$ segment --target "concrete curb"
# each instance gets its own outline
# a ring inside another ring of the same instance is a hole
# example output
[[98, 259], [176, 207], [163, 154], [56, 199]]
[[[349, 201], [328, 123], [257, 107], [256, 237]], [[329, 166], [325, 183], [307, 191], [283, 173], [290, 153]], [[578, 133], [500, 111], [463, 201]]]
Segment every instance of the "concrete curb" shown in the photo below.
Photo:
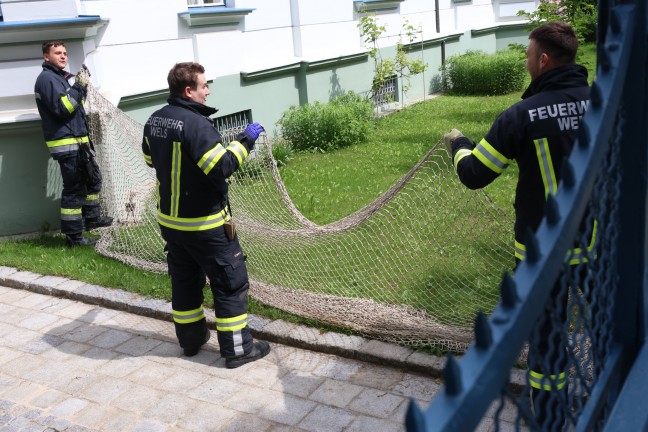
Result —
[[[441, 377], [445, 366], [445, 358], [430, 355], [399, 345], [333, 332], [323, 332], [317, 329], [280, 320], [270, 320], [250, 313], [249, 324], [255, 337], [300, 348], [383, 365], [387, 365], [435, 377]], [[171, 303], [163, 300], [148, 299], [138, 294], [114, 288], [107, 288], [75, 280], [54, 276], [47, 276], [27, 271], [21, 271], [12, 267], [0, 266], [0, 285], [82, 302], [172, 322]], [[205, 314], [211, 327], [215, 325], [213, 311], [206, 310]]]

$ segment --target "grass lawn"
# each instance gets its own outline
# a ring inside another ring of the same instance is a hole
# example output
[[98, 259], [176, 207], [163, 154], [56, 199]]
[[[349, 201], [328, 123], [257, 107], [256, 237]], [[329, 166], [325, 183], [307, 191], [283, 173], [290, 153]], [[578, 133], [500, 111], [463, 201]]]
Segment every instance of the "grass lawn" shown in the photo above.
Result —
[[[416, 164], [425, 153], [442, 138], [443, 134], [453, 128], [461, 130], [467, 137], [477, 142], [483, 137], [498, 114], [520, 99], [521, 91], [509, 95], [489, 97], [438, 96], [376, 121], [368, 142], [328, 153], [299, 153], [279, 171], [292, 200], [303, 215], [319, 225], [330, 223], [350, 214], [370, 203], [387, 190]], [[126, 265], [116, 260], [99, 255], [89, 247], [66, 249], [62, 236], [52, 237], [44, 236], [34, 240], [0, 241], [0, 264], [43, 274], [62, 276], [108, 287], [115, 287], [154, 298], [170, 300], [170, 281], [167, 275], [146, 272]], [[506, 213], [513, 215], [512, 203], [518, 168], [513, 164], [495, 182], [486, 188], [486, 192]], [[263, 305], [251, 299], [250, 312], [272, 318], [280, 318], [325, 328], [329, 327]], [[581, 60], [592, 72], [595, 62], [595, 47], [591, 45], [582, 48]], [[214, 306], [209, 290], [205, 290], [207, 306]]]

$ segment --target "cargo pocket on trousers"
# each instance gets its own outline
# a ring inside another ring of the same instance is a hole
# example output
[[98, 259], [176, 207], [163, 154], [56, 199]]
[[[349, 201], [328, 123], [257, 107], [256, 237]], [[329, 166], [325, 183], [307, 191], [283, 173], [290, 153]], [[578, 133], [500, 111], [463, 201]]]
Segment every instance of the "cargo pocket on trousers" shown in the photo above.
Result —
[[239, 249], [238, 253], [232, 256], [216, 258], [216, 261], [221, 268], [223, 277], [223, 283], [227, 290], [237, 290], [249, 283], [248, 282], [248, 276], [246, 264], [245, 263], [246, 257]]

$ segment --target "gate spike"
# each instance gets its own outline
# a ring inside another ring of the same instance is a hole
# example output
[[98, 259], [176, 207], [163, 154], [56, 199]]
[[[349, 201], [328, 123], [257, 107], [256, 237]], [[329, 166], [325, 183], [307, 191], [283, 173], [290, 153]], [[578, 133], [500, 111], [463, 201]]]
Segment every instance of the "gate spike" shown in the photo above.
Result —
[[591, 87], [590, 90], [590, 105], [595, 108], [596, 108], [600, 107], [603, 102], [603, 98], [601, 89], [600, 85], [596, 82], [593, 82]]
[[545, 208], [545, 214], [549, 225], [552, 226], [560, 221], [560, 214], [557, 202], [553, 195], [549, 194], [546, 201]]
[[426, 430], [425, 417], [423, 413], [416, 403], [414, 399], [410, 399], [410, 402], [407, 411], [405, 419], [405, 427], [406, 431], [411, 432], [422, 432]]
[[536, 237], [531, 229], [527, 227], [524, 236], [524, 243], [526, 247], [526, 256], [525, 260], [531, 264], [536, 263], [540, 259], [541, 255], [537, 238]]
[[604, 72], [608, 72], [612, 67], [612, 63], [610, 58], [609, 49], [607, 45], [604, 49], [600, 50], [599, 57], [599, 62]]
[[460, 367], [457, 361], [451, 353], [449, 353], [447, 358], [447, 362], [444, 371], [445, 392], [449, 396], [455, 396], [459, 394], [463, 391], [461, 378], [461, 374]]
[[602, 51], [611, 53], [616, 51], [619, 49], [620, 45], [618, 42], [609, 42], [604, 45], [604, 48], [606, 48]]
[[576, 181], [575, 175], [573, 167], [566, 157], [563, 161], [562, 167], [561, 169], [563, 186], [568, 189], [574, 188]]
[[590, 138], [591, 136], [589, 127], [587, 123], [581, 121], [578, 134], [578, 143], [579, 147], [584, 149], [588, 147], [590, 142]]
[[515, 283], [513, 279], [508, 272], [505, 272], [502, 279], [500, 286], [501, 302], [503, 307], [508, 309], [514, 307], [519, 299]]
[[492, 345], [493, 341], [492, 330], [489, 324], [488, 320], [486, 316], [482, 310], [480, 310], [477, 315], [475, 320], [475, 324], [474, 328], [475, 334], [476, 347], [479, 349], [488, 349]]
[[610, 16], [610, 25], [611, 29], [614, 34], [619, 34], [621, 31], [621, 26], [622, 28], [620, 14], [618, 8], [614, 7], [616, 8], [612, 8]]

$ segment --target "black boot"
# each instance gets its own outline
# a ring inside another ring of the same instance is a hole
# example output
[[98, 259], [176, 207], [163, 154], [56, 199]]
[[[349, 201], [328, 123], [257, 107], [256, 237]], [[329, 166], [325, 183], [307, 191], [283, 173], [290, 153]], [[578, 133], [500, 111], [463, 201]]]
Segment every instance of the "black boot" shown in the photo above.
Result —
[[112, 225], [113, 219], [112, 217], [102, 216], [98, 216], [100, 217], [85, 220], [85, 230], [89, 230], [102, 227], [107, 227]]
[[252, 349], [249, 353], [238, 356], [226, 358], [226, 367], [230, 369], [237, 368], [246, 364], [257, 360], [267, 355], [270, 351], [270, 347], [268, 343], [264, 341], [258, 341], [254, 343]]
[[197, 355], [203, 345], [207, 343], [210, 339], [211, 335], [210, 331], [206, 329], [205, 336], [203, 341], [200, 345], [196, 347], [184, 348], [184, 355], [188, 357], [191, 357]]
[[66, 236], [66, 245], [69, 247], [83, 246], [88, 245], [92, 245], [96, 244], [97, 240], [83, 236], [80, 232], [79, 234], [72, 234]]

